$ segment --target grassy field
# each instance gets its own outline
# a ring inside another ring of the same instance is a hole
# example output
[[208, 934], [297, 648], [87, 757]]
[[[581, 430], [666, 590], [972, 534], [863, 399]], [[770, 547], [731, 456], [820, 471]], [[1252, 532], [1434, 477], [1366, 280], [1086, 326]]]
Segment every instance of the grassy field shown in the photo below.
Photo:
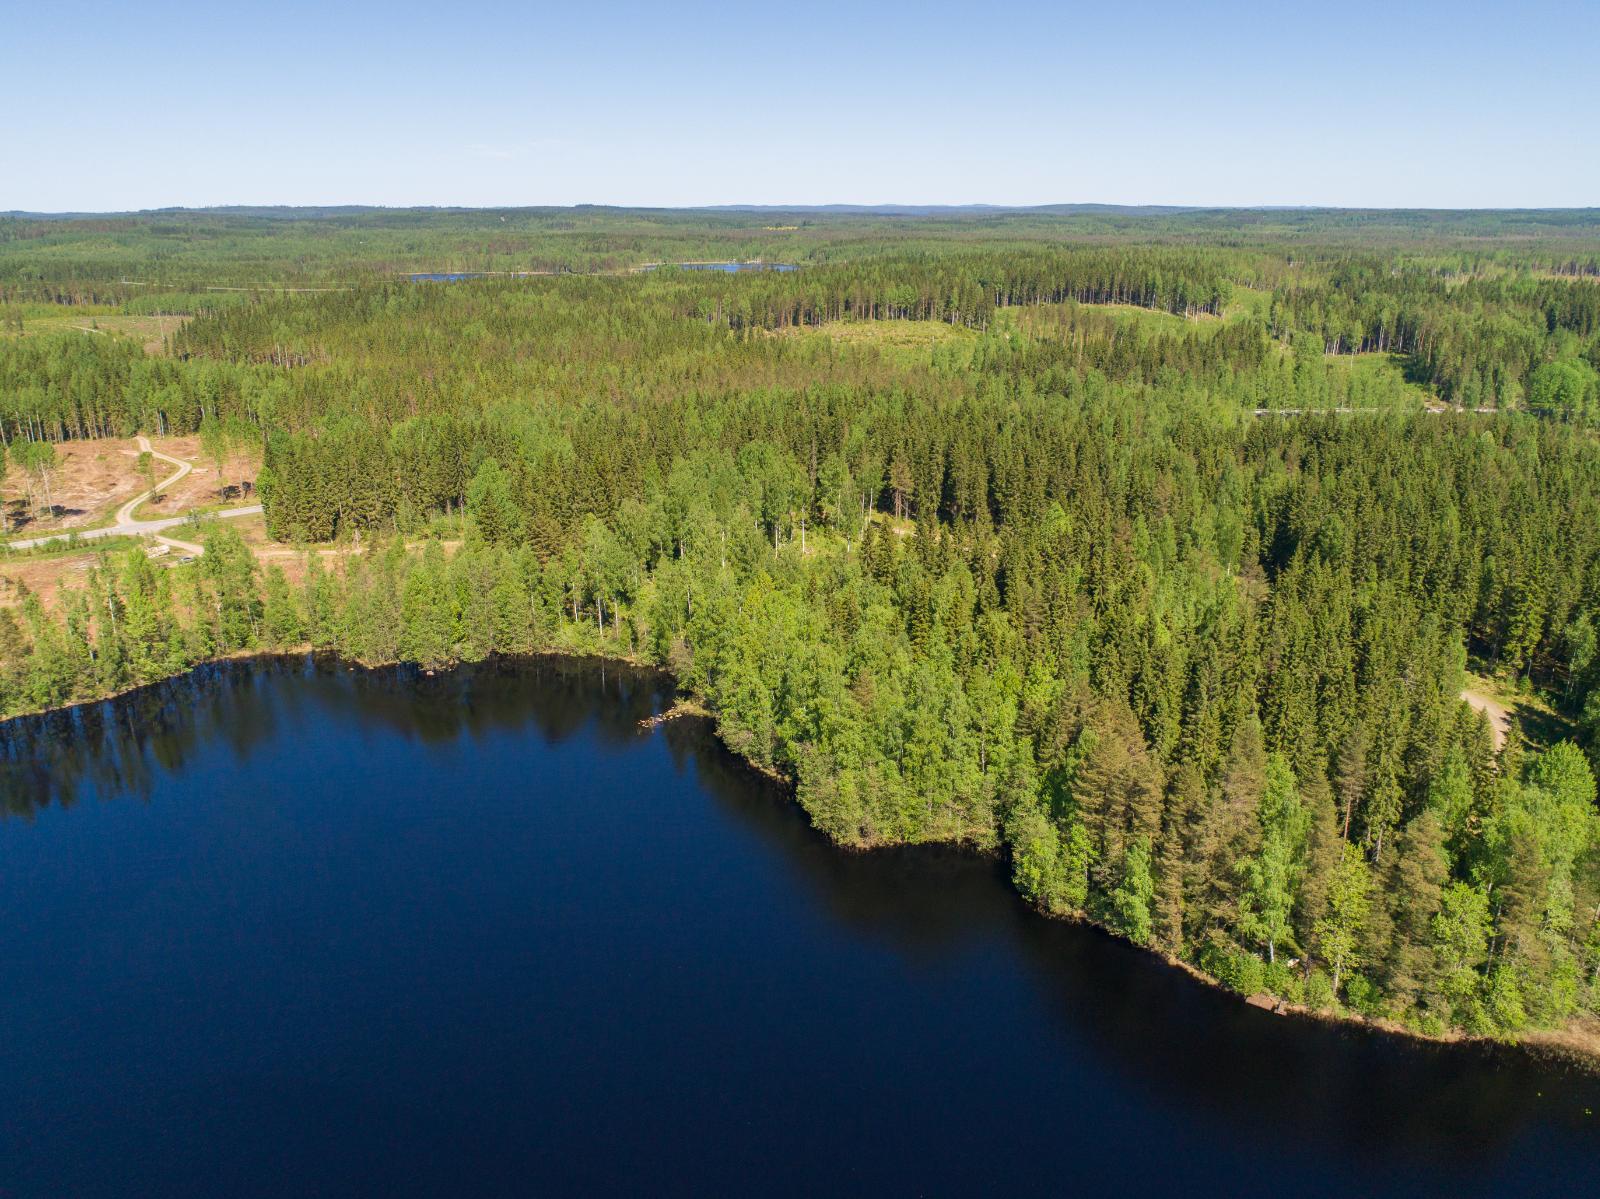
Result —
[[1405, 376], [1403, 356], [1389, 353], [1364, 353], [1352, 355], [1325, 355], [1324, 360], [1330, 367], [1348, 374], [1353, 392], [1366, 392], [1381, 398], [1387, 406], [1440, 407], [1441, 403], [1431, 388], [1408, 380]]
[[1202, 315], [1190, 318], [1163, 311], [1122, 304], [1081, 304], [1070, 302], [1063, 304], [1044, 304], [1004, 310], [1014, 317], [1020, 326], [1030, 332], [1047, 334], [1055, 326], [1062, 323], [1069, 311], [1103, 314], [1113, 317], [1129, 328], [1139, 328], [1146, 331], [1182, 334], [1221, 327], [1221, 320], [1214, 316]]
[[148, 354], [164, 354], [167, 341], [190, 317], [174, 315], [133, 315], [113, 306], [24, 304], [0, 307], [0, 337], [32, 337], [71, 332], [137, 341]]
[[1243, 287], [1236, 287], [1225, 312], [1225, 319], [1230, 321], [1254, 317], [1265, 322], [1269, 316], [1272, 298], [1272, 292], [1268, 290]]
[[876, 321], [835, 321], [813, 328], [790, 328], [772, 335], [807, 344], [829, 343], [856, 351], [877, 352], [904, 365], [927, 365], [936, 351], [946, 348], [973, 345], [980, 335], [974, 330], [937, 321], [880, 320]]

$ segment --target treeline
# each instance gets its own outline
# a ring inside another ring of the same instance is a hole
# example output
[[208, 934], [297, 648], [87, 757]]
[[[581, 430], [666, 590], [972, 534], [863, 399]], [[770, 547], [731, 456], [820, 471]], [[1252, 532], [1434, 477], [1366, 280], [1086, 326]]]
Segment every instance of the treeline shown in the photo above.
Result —
[[1409, 355], [1414, 375], [1435, 387], [1444, 399], [1464, 407], [1513, 407], [1524, 404], [1573, 420], [1594, 421], [1600, 408], [1600, 280], [1543, 278], [1532, 276], [1452, 279], [1416, 269], [1398, 269], [1380, 259], [1346, 264], [1321, 281], [1280, 286], [1273, 295], [1270, 323], [1275, 335], [1288, 339], [1301, 331], [1317, 336], [1328, 353], [1391, 352]]
[[[1502, 277], [1453, 282], [1432, 272], [1378, 260], [1343, 260], [1321, 282], [1279, 282], [1261, 322], [1239, 315], [1161, 333], [1089, 309], [1106, 302], [1189, 316], [1215, 314], [1240, 283], [1266, 284], [1283, 272], [1259, 251], [1120, 249], [978, 251], [956, 247], [941, 254], [755, 275], [668, 271], [627, 278], [580, 277], [434, 285], [395, 284], [237, 301], [208, 310], [174, 336], [176, 360], [145, 358], [124, 342], [66, 334], [0, 342], [0, 436], [34, 439], [194, 431], [208, 415], [288, 432], [327, 427], [345, 415], [368, 425], [578, 397], [707, 394], [765, 386], [803, 387], [820, 371], [889, 383], [902, 377], [845, 349], [825, 356], [814, 342], [766, 336], [843, 321], [927, 320], [986, 332], [1003, 312], [1035, 343], [1013, 357], [1014, 369], [1034, 374], [1069, 368], [1152, 382], [1167, 369], [1229, 394], [1241, 408], [1379, 406], [1403, 401], [1399, 390], [1321, 370], [1317, 355], [1377, 352], [1395, 355], [1407, 378], [1468, 409], [1522, 407], [1586, 425], [1600, 416], [1600, 282]], [[947, 357], [940, 374], [968, 365]]]
[[82, 217], [0, 217], [0, 301], [48, 298], [54, 302], [121, 303], [153, 288], [344, 285], [429, 271], [539, 271], [584, 273], [628, 270], [646, 263], [751, 260], [814, 264], [855, 262], [968, 247], [1045, 248], [1074, 245], [1268, 248], [1297, 262], [1382, 248], [1445, 274], [1474, 275], [1532, 270], [1573, 276], [1600, 274], [1600, 221], [1593, 210], [1539, 211], [1183, 210], [1084, 205], [1018, 211], [948, 210], [893, 212], [628, 210], [584, 206], [563, 209], [395, 210], [348, 208], [277, 208], [176, 211]]
[[1229, 255], [1189, 250], [1122, 248], [951, 252], [913, 257], [890, 257], [842, 266], [817, 266], [801, 272], [762, 272], [754, 277], [729, 278], [702, 287], [693, 299], [692, 314], [735, 328], [778, 329], [844, 320], [912, 319], [984, 327], [998, 308], [1064, 302], [1131, 305], [1184, 315], [1221, 313], [1232, 295], [1235, 277], [1252, 276], [1266, 265], [1236, 253]]
[[247, 421], [260, 428], [273, 422], [279, 403], [295, 389], [291, 381], [278, 374], [224, 362], [183, 362], [145, 355], [138, 345], [124, 339], [58, 333], [39, 337], [0, 340], [0, 439], [54, 442], [101, 437], [127, 437], [139, 432], [163, 436], [195, 433], [208, 417], [214, 420]]

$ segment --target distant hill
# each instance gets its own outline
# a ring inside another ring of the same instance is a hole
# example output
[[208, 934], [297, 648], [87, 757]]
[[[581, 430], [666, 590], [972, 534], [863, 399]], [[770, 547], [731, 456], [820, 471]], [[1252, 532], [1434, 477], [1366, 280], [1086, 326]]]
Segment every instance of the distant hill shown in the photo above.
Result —
[[580, 213], [772, 214], [907, 217], [1016, 216], [1095, 216], [1119, 218], [1269, 214], [1301, 216], [1420, 218], [1467, 215], [1537, 215], [1577, 219], [1600, 219], [1600, 208], [1402, 209], [1267, 205], [1218, 206], [1198, 205], [1127, 205], [1096, 203], [1067, 203], [1032, 205], [972, 204], [834, 204], [812, 205], [727, 204], [681, 207], [621, 206], [599, 204], [499, 206], [261, 205], [177, 206], [131, 211], [92, 211], [46, 212], [18, 210], [0, 211], [0, 218], [35, 220], [74, 220], [149, 218], [167, 216], [215, 216], [291, 220], [341, 219], [369, 215], [514, 215]]

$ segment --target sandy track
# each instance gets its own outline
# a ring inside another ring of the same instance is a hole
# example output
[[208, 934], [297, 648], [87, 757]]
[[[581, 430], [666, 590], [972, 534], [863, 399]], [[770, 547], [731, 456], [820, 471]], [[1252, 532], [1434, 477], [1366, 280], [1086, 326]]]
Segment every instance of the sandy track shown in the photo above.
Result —
[[[186, 524], [189, 518], [181, 516], [151, 520], [136, 520], [133, 515], [138, 506], [186, 477], [193, 469], [191, 464], [154, 450], [147, 438], [142, 436], [137, 439], [140, 450], [176, 467], [176, 471], [156, 487], [135, 496], [118, 509], [111, 525], [100, 528], [28, 538], [10, 542], [11, 549], [25, 549], [65, 540], [74, 536], [81, 540], [117, 536], [152, 536], [173, 546], [195, 554], [203, 552], [200, 546], [159, 536], [165, 531]], [[230, 519], [257, 514], [262, 511], [261, 505], [255, 504], [224, 510], [209, 514], [214, 519]]]
[[1482, 693], [1469, 688], [1460, 692], [1460, 698], [1476, 710], [1485, 714], [1489, 720], [1494, 750], [1498, 753], [1505, 745], [1510, 733], [1512, 718], [1512, 712], [1502, 704]]

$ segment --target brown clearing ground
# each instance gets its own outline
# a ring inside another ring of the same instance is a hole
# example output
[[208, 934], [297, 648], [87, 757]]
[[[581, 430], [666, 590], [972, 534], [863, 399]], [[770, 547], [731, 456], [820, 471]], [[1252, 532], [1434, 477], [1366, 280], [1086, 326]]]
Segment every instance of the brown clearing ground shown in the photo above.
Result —
[[[228, 526], [240, 533], [248, 547], [252, 550], [263, 573], [270, 567], [278, 566], [292, 585], [299, 587], [305, 579], [310, 556], [316, 554], [325, 571], [338, 570], [340, 562], [365, 553], [369, 547], [367, 542], [326, 543], [309, 546], [298, 546], [272, 540], [266, 532], [263, 515], [257, 514], [228, 521]], [[448, 553], [454, 553], [463, 543], [457, 539], [439, 539], [439, 545]], [[419, 553], [428, 542], [419, 539], [407, 541], [408, 552]]]
[[57, 598], [63, 587], [70, 589], [81, 588], [88, 571], [96, 563], [97, 551], [87, 551], [68, 555], [0, 561], [0, 608], [18, 608], [26, 591], [37, 595], [47, 610], [54, 609]]
[[[215, 462], [202, 454], [197, 436], [175, 438], [152, 439], [152, 446], [159, 451], [193, 464], [193, 470], [170, 489], [162, 492], [155, 501], [141, 504], [134, 513], [135, 519], [146, 520], [179, 515], [194, 509], [224, 504], [239, 505], [257, 502], [253, 487], [260, 467], [259, 454], [239, 455], [226, 464], [226, 477], [219, 481]], [[170, 475], [174, 468], [158, 461], [158, 477], [164, 478]], [[250, 485], [247, 493], [241, 496], [241, 480]]]
[[[113, 546], [40, 557], [21, 557], [9, 560], [0, 559], [0, 608], [19, 608], [25, 594], [32, 593], [38, 596], [47, 611], [59, 612], [57, 602], [62, 592], [82, 589], [88, 572], [103, 554], [111, 557], [114, 566], [127, 551], [126, 545], [119, 542]], [[186, 549], [163, 546], [152, 539], [143, 544], [147, 552], [154, 551], [157, 555], [153, 560], [158, 567], [176, 567], [188, 553]], [[173, 530], [181, 535], [184, 530]]]
[[[134, 439], [107, 439], [60, 443], [55, 447], [59, 465], [50, 479], [50, 494], [58, 513], [53, 517], [45, 516], [43, 489], [35, 487], [41, 511], [37, 519], [30, 513], [28, 503], [31, 480], [27, 473], [13, 465], [9, 468], [0, 494], [4, 499], [8, 530], [35, 534], [89, 527], [109, 517], [116, 507], [141, 492], [145, 485], [137, 470], [138, 445]], [[172, 467], [158, 463], [158, 472], [172, 473]]]
[[[24, 591], [15, 584], [23, 583], [28, 591], [39, 595], [47, 609], [52, 609], [61, 590], [81, 588], [87, 573], [101, 553], [124, 554], [127, 546], [119, 542], [115, 547], [101, 548], [88, 547], [79, 552], [37, 557], [0, 558], [0, 608], [19, 607]], [[365, 552], [365, 543], [350, 543], [298, 546], [273, 540], [267, 533], [263, 515], [255, 514], [226, 521], [226, 526], [239, 534], [256, 558], [263, 573], [271, 566], [279, 567], [292, 585], [299, 587], [304, 581], [310, 553], [318, 555], [325, 569], [336, 570], [340, 561]], [[181, 527], [169, 530], [164, 536], [173, 543], [164, 552], [155, 538], [144, 541], [145, 550], [155, 552], [154, 562], [160, 568], [180, 567], [189, 552], [183, 546], [201, 541], [206, 534]], [[446, 540], [440, 544], [452, 551], [460, 546], [460, 541]], [[413, 550], [421, 549], [421, 541], [410, 543]], [[147, 505], [141, 509], [141, 515], [149, 513]]]
[[315, 553], [321, 558], [324, 568], [333, 569], [337, 560], [360, 551], [351, 545], [323, 546], [301, 548], [273, 540], [267, 534], [263, 515], [256, 514], [227, 522], [230, 528], [239, 533], [256, 558], [264, 573], [269, 566], [277, 566], [282, 570], [291, 584], [298, 587], [303, 581], [306, 573], [308, 554]]
[[1514, 732], [1531, 747], [1546, 746], [1575, 735], [1571, 722], [1555, 707], [1550, 696], [1526, 691], [1512, 682], [1484, 673], [1468, 672], [1461, 698], [1489, 720], [1494, 748], [1499, 753]]
[[[132, 438], [64, 442], [56, 445], [58, 466], [50, 478], [50, 496], [57, 510], [55, 517], [44, 516], [44, 492], [37, 487], [40, 512], [37, 518], [28, 510], [30, 479], [21, 469], [11, 467], [1, 488], [9, 532], [33, 535], [84, 529], [108, 522], [117, 507], [147, 489], [138, 469], [139, 444]], [[239, 471], [252, 482], [258, 469], [258, 460], [241, 458], [229, 468], [230, 484], [235, 490], [227, 497], [219, 496], [215, 466], [200, 459], [198, 437], [151, 438], [153, 449], [170, 456], [195, 463], [194, 470], [157, 503], [141, 505], [137, 516], [142, 519], [178, 515], [192, 508], [236, 500]], [[174, 473], [175, 468], [159, 459], [154, 464], [157, 484]]]
[[[47, 609], [54, 609], [61, 590], [81, 588], [86, 575], [101, 553], [124, 554], [127, 548], [120, 543], [111, 549], [86, 548], [80, 552], [38, 557], [22, 556], [11, 560], [0, 559], [0, 607], [19, 607], [23, 591], [17, 584], [38, 595]], [[263, 517], [259, 514], [228, 521], [227, 526], [240, 533], [264, 570], [270, 565], [279, 566], [296, 587], [304, 580], [308, 552], [318, 552], [325, 566], [333, 569], [337, 560], [360, 551], [349, 545], [314, 547], [309, 551], [272, 540], [266, 533]], [[189, 551], [173, 546], [163, 552], [158, 542], [151, 538], [143, 544], [157, 555], [152, 559], [161, 569], [179, 566]], [[168, 532], [175, 541], [192, 543], [201, 536], [181, 527]]]
[[1521, 1039], [1524, 1043], [1558, 1056], [1576, 1060], [1590, 1070], [1600, 1070], [1600, 1020], [1586, 1014], [1574, 1019], [1567, 1028], [1556, 1030], [1539, 1030], [1523, 1034]]
[[[53, 519], [28, 520], [27, 495], [28, 481], [20, 470], [11, 469], [1, 489], [12, 532], [43, 534], [89, 528], [107, 523], [117, 508], [147, 488], [137, 468], [138, 443], [134, 438], [58, 443], [57, 452], [60, 464], [51, 481], [51, 492], [60, 514]], [[62, 587], [76, 588], [103, 549], [90, 544], [81, 552], [0, 560], [0, 607], [16, 607], [23, 592], [15, 584], [19, 582], [51, 608]], [[153, 503], [140, 504], [136, 518], [157, 519], [224, 502], [218, 491], [215, 465], [201, 460], [198, 437], [151, 438], [153, 448], [174, 458], [195, 463], [192, 472]], [[260, 515], [234, 522], [255, 528], [253, 548], [260, 554], [269, 547], [283, 553], [286, 569], [292, 564], [295, 578], [304, 575], [303, 556], [267, 540]], [[252, 502], [237, 499], [237, 474], [241, 465], [246, 479], [254, 480], [259, 461], [242, 459], [228, 471], [234, 491], [226, 502]], [[155, 559], [161, 566], [177, 565], [186, 551], [174, 548]], [[176, 468], [158, 459], [155, 463], [157, 483], [174, 473]], [[180, 541], [185, 535], [183, 528], [170, 531]]]
[[1460, 692], [1460, 697], [1474, 709], [1486, 715], [1489, 720], [1494, 750], [1498, 753], [1504, 746], [1511, 730], [1512, 714], [1508, 708], [1482, 692], [1469, 687]]

